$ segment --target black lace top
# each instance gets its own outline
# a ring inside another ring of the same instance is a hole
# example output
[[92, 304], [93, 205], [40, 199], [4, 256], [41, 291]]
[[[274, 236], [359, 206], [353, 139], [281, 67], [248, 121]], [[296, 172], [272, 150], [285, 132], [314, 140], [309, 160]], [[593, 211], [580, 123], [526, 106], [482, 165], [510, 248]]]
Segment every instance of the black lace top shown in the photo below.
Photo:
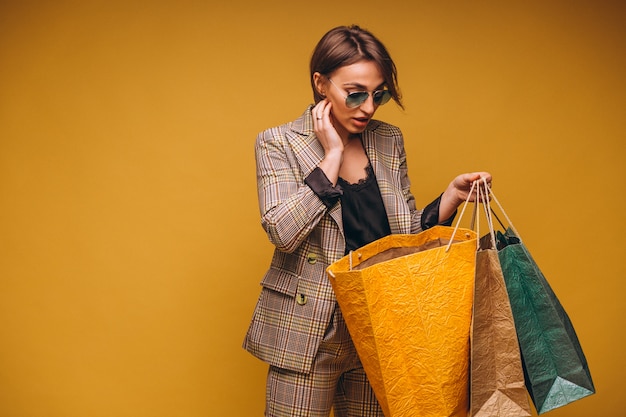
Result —
[[382, 237], [389, 235], [391, 232], [386, 212], [374, 172], [370, 164], [366, 168], [366, 177], [355, 184], [351, 184], [340, 177], [338, 183], [343, 191], [340, 199], [342, 207], [342, 217], [346, 242], [346, 254], [362, 246]]

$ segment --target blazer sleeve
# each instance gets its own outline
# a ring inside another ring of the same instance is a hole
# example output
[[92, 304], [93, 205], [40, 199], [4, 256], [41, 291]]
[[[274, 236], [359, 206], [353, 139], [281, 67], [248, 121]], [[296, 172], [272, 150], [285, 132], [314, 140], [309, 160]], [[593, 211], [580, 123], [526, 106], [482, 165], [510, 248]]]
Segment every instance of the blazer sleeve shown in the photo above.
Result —
[[410, 233], [418, 233], [422, 231], [422, 210], [418, 209], [417, 210], [415, 198], [411, 190], [411, 182], [409, 178], [406, 151], [404, 145], [404, 139], [402, 133], [398, 130], [395, 135], [396, 150], [399, 161], [399, 175], [402, 192], [410, 213], [411, 223]]
[[257, 168], [257, 181], [259, 205], [262, 225], [267, 234], [269, 239], [279, 250], [290, 253], [297, 249], [319, 222], [328, 209], [321, 200], [304, 181], [300, 166], [285, 136], [284, 126], [266, 130], [258, 135], [255, 148], [255, 153]]

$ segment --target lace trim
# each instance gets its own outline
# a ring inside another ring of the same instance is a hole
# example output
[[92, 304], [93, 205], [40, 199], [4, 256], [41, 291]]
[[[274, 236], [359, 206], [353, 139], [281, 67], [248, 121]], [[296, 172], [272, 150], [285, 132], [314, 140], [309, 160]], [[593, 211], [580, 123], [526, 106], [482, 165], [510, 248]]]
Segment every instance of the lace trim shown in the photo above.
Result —
[[357, 183], [351, 183], [347, 181], [341, 177], [338, 178], [343, 187], [349, 187], [355, 189], [362, 188], [371, 182], [374, 178], [374, 174], [373, 169], [369, 161], [365, 169], [366, 174], [365, 178], [359, 179]]

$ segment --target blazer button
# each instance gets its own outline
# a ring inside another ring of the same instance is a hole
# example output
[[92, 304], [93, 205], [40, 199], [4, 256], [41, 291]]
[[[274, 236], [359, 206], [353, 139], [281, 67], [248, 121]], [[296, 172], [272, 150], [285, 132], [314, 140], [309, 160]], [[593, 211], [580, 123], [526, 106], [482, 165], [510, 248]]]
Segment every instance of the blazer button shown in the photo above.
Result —
[[297, 293], [296, 300], [297, 304], [301, 305], [301, 306], [306, 304], [308, 300], [307, 299], [306, 295], [299, 293], [298, 295]]
[[317, 255], [314, 253], [309, 253], [307, 256], [307, 260], [309, 264], [315, 264], [317, 261]]

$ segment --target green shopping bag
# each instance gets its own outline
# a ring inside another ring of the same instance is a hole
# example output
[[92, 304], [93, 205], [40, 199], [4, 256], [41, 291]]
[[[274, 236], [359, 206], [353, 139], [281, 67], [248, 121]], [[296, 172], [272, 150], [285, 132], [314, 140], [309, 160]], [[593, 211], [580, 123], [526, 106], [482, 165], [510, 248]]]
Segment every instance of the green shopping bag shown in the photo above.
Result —
[[[497, 232], [498, 254], [513, 314], [521, 352], [527, 388], [538, 414], [544, 413], [595, 393], [595, 389], [586, 359], [571, 321], [556, 295], [507, 217], [509, 225], [505, 232]], [[490, 194], [506, 216], [495, 196]]]

